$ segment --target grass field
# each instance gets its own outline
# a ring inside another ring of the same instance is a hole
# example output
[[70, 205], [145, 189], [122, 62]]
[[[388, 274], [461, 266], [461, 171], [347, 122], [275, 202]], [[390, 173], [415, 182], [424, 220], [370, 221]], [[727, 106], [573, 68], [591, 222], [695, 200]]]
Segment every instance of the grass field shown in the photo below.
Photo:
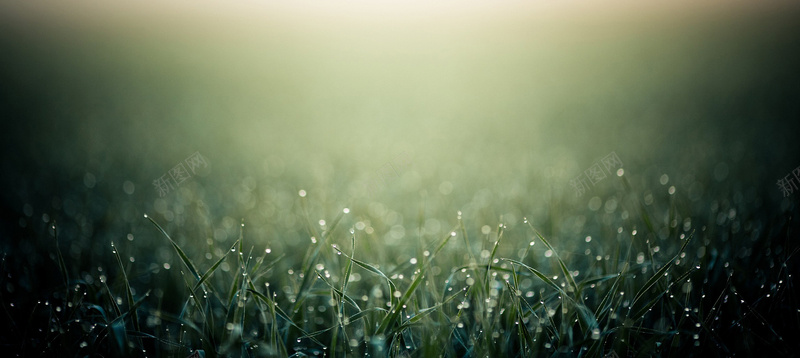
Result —
[[800, 321], [797, 206], [800, 188], [785, 192], [775, 183], [787, 178], [800, 186], [800, 37], [799, 6], [784, 1], [761, 6], [738, 2], [644, 4], [616, 1], [461, 3], [343, 3], [198, 5], [50, 3], [0, 5], [0, 281], [0, 346], [4, 356], [263, 357], [505, 357], [798, 356]]

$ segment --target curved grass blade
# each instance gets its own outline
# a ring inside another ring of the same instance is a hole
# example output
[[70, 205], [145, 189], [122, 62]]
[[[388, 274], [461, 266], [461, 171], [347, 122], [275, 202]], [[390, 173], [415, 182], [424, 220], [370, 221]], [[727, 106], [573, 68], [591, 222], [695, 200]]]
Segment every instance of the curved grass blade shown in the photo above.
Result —
[[394, 331], [400, 332], [412, 325], [431, 313], [440, 308], [444, 305], [448, 303], [460, 294], [465, 292], [457, 292], [444, 300], [442, 302], [430, 307], [419, 310], [416, 314], [407, 319], [404, 323], [397, 327]]
[[388, 332], [390, 327], [391, 323], [395, 321], [400, 314], [402, 306], [405, 305], [421, 282], [424, 276], [424, 269], [418, 273], [414, 279], [406, 292], [402, 296], [395, 306], [394, 304], [389, 312], [389, 314], [385, 316], [380, 325], [377, 332]]
[[557, 252], [547, 240], [543, 236], [539, 231], [534, 228], [530, 222], [527, 222], [528, 226], [534, 231], [537, 236], [544, 244], [553, 254], [557, 261], [569, 285], [575, 290], [575, 294], [580, 301], [581, 297], [580, 293], [578, 290], [578, 286], [575, 281], [571, 273], [567, 268], [564, 262], [560, 257]]
[[660, 269], [640, 288], [635, 297], [631, 305], [632, 306], [651, 288], [663, 277], [666, 271], [670, 269], [677, 259], [679, 259], [680, 255], [685, 249], [691, 240], [693, 233], [688, 236], [678, 252], [677, 252], [675, 256]]
[[489, 291], [489, 279], [493, 260], [498, 248], [504, 232], [504, 227], [502, 224], [498, 227], [498, 231], [497, 233], [498, 237], [494, 245], [489, 258], [486, 268], [485, 283], [485, 287], [484, 291], [487, 292]]
[[204, 274], [202, 276], [194, 286], [191, 291], [194, 292], [211, 276], [224, 260], [231, 251], [241, 240], [237, 240], [232, 246], [231, 249], [226, 250], [224, 255]]
[[500, 260], [507, 261], [518, 265], [528, 270], [547, 284], [554, 288], [563, 294], [566, 295], [566, 294], [560, 286], [539, 271], [519, 261], [505, 258], [501, 258]]
[[61, 272], [65, 287], [68, 293], [69, 291], [69, 280], [68, 273], [59, 244], [58, 237], [58, 232], [57, 225], [54, 219], [52, 223], [52, 228], [54, 233], [56, 248], [57, 257], [59, 268]]
[[127, 300], [131, 317], [132, 325], [136, 331], [140, 331], [138, 316], [135, 310], [133, 297], [129, 281], [127, 277], [126, 270], [122, 262], [118, 251], [112, 242], [113, 253], [119, 265], [123, 279], [126, 295]]
[[[375, 312], [386, 312], [386, 310], [378, 307], [371, 307], [355, 314], [347, 318], [347, 325], [352, 324], [360, 320], [365, 318], [366, 315]], [[309, 338], [318, 336], [322, 334], [331, 331], [338, 326], [332, 326], [327, 328], [313, 332], [307, 334], [297, 338], [302, 339]]]
[[146, 218], [158, 228], [165, 237], [169, 240], [173, 247], [176, 251], [183, 262], [192, 274], [198, 280], [200, 280], [200, 276], [198, 273], [198, 271], [185, 253], [166, 232], [162, 227], [149, 216], [145, 214], [145, 218]]
[[[328, 286], [330, 287], [331, 291], [333, 291], [336, 297], [341, 297], [340, 302], [344, 303], [346, 302], [353, 306], [357, 311], [361, 311], [361, 310], [356, 301], [350, 297], [345, 294], [330, 283], [320, 272], [315, 270], [315, 272], [320, 280]], [[324, 292], [310, 291], [310, 293], [323, 293], [327, 294], [331, 292], [327, 290], [320, 290]]]
[[439, 253], [454, 235], [457, 225], [448, 233], [432, 254], [427, 262], [422, 267], [417, 274], [406, 292], [402, 296], [397, 303], [393, 303], [389, 314], [385, 316], [378, 328], [377, 332], [382, 332], [386, 337], [391, 324], [396, 321], [401, 312], [400, 308], [407, 302], [414, 293], [416, 289], [422, 281], [428, 267], [437, 253]]
[[[256, 281], [263, 276], [282, 259], [287, 255], [285, 253], [281, 253], [278, 257], [265, 266], [263, 268], [259, 274], [255, 276], [255, 277], [251, 280]], [[252, 270], [253, 272], [257, 272], [261, 268], [263, 260], [262, 261], [262, 262], [257, 263]]]
[[581, 281], [578, 285], [581, 290], [587, 286], [594, 284], [600, 283], [618, 277], [618, 275], [616, 274], [610, 274], [612, 275], [607, 275], [596, 277], [591, 278]]
[[[310, 334], [304, 330], [290, 319], [288, 315], [278, 306], [273, 303], [273, 301], [261, 293], [257, 291], [250, 289], [246, 289], [256, 297], [261, 300], [269, 306], [274, 307], [277, 316], [279, 316], [285, 320], [293, 327], [306, 337]], [[324, 347], [327, 346], [312, 336], [308, 336], [312, 341]]]
[[[386, 280], [388, 284], [389, 288], [390, 298], [391, 296], [393, 302], [395, 300], [394, 293], [397, 289], [395, 285], [390, 278], [386, 276], [383, 272], [373, 266], [369, 264], [356, 259], [350, 257], [345, 253], [343, 253], [338, 247], [332, 246], [336, 251], [349, 258], [352, 262], [366, 270], [380, 276]], [[392, 303], [394, 306], [394, 302]]]
[[297, 293], [297, 299], [292, 312], [297, 312], [305, 297], [305, 293], [312, 285], [311, 277], [312, 278], [316, 276], [311, 274], [313, 268], [314, 268], [321, 248], [325, 245], [326, 239], [336, 228], [344, 215], [342, 210], [340, 211], [336, 218], [332, 222], [330, 227], [321, 234], [320, 237], [319, 243], [313, 250], [310, 256], [307, 257], [303, 264], [305, 268], [303, 274], [303, 279]]

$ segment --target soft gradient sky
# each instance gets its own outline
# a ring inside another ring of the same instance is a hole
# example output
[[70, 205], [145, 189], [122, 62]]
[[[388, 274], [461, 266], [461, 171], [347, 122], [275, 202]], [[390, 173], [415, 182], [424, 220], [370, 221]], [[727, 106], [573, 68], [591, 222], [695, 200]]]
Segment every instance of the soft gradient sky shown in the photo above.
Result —
[[798, 8], [792, 1], [755, 4], [747, 1], [670, 2], [602, 1], [455, 1], [235, 2], [36, 2], [5, 2], [0, 5], [4, 162], [17, 171], [32, 167], [100, 171], [112, 165], [144, 187], [168, 166], [199, 150], [227, 172], [247, 171], [277, 158], [300, 177], [321, 170], [355, 178], [378, 167], [403, 150], [412, 153], [423, 177], [435, 177], [452, 162], [501, 176], [553, 174], [569, 178], [599, 157], [615, 150], [628, 164], [706, 170], [721, 161], [780, 174], [796, 165], [797, 116]]

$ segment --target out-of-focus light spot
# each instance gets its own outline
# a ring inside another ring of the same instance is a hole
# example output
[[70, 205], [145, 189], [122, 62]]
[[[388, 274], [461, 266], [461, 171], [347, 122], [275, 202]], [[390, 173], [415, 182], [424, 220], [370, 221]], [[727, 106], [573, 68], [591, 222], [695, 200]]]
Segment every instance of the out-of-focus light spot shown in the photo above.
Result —
[[593, 197], [589, 200], [588, 207], [591, 211], [595, 211], [599, 210], [602, 205], [602, 199], [596, 196], [594, 197]]
[[91, 173], [87, 172], [84, 177], [84, 185], [88, 188], [90, 189], [95, 187], [96, 183], [96, 177]]
[[439, 191], [444, 195], [448, 195], [452, 192], [453, 188], [453, 184], [452, 183], [448, 181], [443, 181], [439, 186]]
[[126, 194], [131, 195], [134, 193], [135, 189], [135, 184], [130, 181], [126, 180], [123, 184], [123, 190]]

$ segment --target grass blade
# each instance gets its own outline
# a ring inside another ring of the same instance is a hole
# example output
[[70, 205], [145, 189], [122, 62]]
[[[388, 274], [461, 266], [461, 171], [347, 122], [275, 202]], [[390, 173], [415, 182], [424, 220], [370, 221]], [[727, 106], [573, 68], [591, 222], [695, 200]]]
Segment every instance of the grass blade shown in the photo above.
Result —
[[174, 241], [166, 232], [162, 227], [149, 216], [145, 214], [145, 218], [147, 218], [152, 224], [156, 226], [159, 230], [170, 242], [173, 247], [176, 251], [183, 262], [195, 278], [199, 281], [200, 277], [197, 270], [191, 261], [185, 253]]
[[191, 291], [194, 292], [213, 274], [220, 265], [227, 257], [231, 251], [241, 240], [237, 240], [232, 246], [231, 249], [226, 250], [222, 257], [204, 274], [202, 276], [194, 286]]

